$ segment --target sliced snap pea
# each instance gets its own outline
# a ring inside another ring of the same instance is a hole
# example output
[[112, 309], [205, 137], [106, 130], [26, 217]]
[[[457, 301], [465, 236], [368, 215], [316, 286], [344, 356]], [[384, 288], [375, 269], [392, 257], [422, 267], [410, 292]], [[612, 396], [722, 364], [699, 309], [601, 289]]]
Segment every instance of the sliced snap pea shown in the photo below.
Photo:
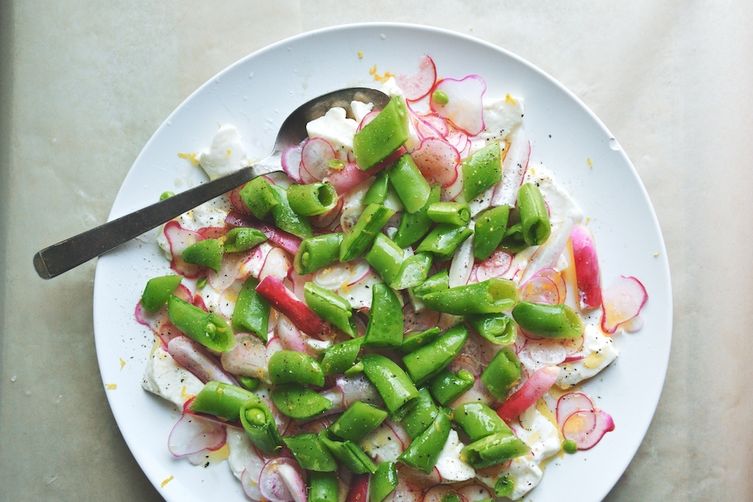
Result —
[[188, 263], [206, 267], [218, 272], [222, 263], [222, 259], [224, 251], [222, 243], [217, 239], [204, 239], [193, 244], [188, 247], [182, 252], [181, 256], [184, 261]]
[[513, 319], [526, 331], [540, 337], [559, 339], [565, 339], [578, 338], [584, 334], [584, 323], [578, 314], [565, 304], [553, 305], [524, 302], [520, 302], [512, 311]]
[[409, 136], [408, 123], [408, 113], [402, 98], [396, 96], [392, 98], [380, 113], [369, 123], [356, 133], [353, 139], [353, 149], [358, 166], [363, 170], [369, 169], [385, 159], [393, 152], [403, 145]]
[[244, 283], [238, 295], [232, 317], [232, 325], [236, 330], [247, 331], [254, 334], [266, 343], [268, 335], [268, 323], [270, 312], [270, 305], [262, 296], [257, 293], [255, 289], [259, 282], [254, 277], [249, 277]]
[[524, 241], [530, 246], [543, 244], [548, 238], [551, 233], [551, 226], [546, 205], [542, 195], [537, 185], [533, 183], [525, 183], [518, 189], [518, 206]]
[[492, 395], [501, 400], [505, 398], [514, 384], [519, 380], [521, 373], [521, 368], [520, 363], [514, 351], [506, 348], [499, 351], [482, 373], [481, 379], [487, 389]]
[[332, 407], [332, 402], [314, 391], [300, 385], [292, 384], [275, 386], [271, 392], [271, 397], [272, 401], [281, 413], [289, 417], [296, 419], [310, 419], [320, 415], [328, 410]]
[[321, 472], [333, 472], [337, 470], [337, 465], [335, 459], [327, 448], [322, 443], [316, 434], [308, 433], [305, 433], [294, 436], [288, 436], [283, 439], [286, 445], [293, 455], [300, 467], [308, 471]]
[[320, 364], [313, 358], [303, 353], [287, 350], [283, 350], [275, 353], [269, 360], [268, 369], [271, 382], [275, 384], [283, 384], [290, 383], [307, 385], [312, 385], [320, 387], [324, 385], [324, 374]]
[[165, 275], [167, 276], [154, 277], [148, 281], [142, 294], [141, 300], [141, 304], [146, 311], [151, 312], [157, 312], [162, 306], [166, 304], [169, 298], [181, 283], [182, 277], [177, 275]]

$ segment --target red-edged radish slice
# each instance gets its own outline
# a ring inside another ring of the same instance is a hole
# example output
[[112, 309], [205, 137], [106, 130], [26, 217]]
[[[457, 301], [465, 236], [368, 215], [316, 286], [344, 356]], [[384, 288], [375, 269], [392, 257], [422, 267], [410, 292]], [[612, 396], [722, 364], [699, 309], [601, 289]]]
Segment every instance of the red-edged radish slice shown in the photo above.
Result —
[[428, 138], [444, 138], [450, 131], [449, 127], [445, 119], [434, 113], [424, 114], [417, 113], [411, 110], [411, 114], [416, 133], [421, 140]]
[[509, 254], [501, 250], [497, 250], [488, 258], [475, 266], [475, 276], [477, 281], [481, 282], [491, 278], [502, 277], [510, 268], [512, 261], [512, 256]]
[[183, 251], [190, 246], [202, 239], [199, 233], [183, 228], [177, 221], [171, 220], [164, 225], [163, 231], [168, 243], [172, 258], [170, 266], [173, 270], [187, 278], [198, 278], [204, 271], [203, 267], [187, 263], [181, 257]]
[[209, 270], [207, 273], [207, 283], [218, 292], [221, 293], [231, 286], [238, 278], [241, 273], [241, 264], [248, 259], [248, 255], [241, 253], [228, 253], [222, 256], [221, 266], [219, 271]]
[[270, 302], [273, 307], [288, 317], [296, 327], [305, 333], [318, 338], [326, 336], [331, 332], [331, 328], [321, 319], [304, 303], [297, 298], [291, 291], [286, 288], [281, 279], [271, 275], [264, 278], [256, 288], [256, 291]]
[[613, 419], [609, 414], [601, 410], [582, 410], [571, 414], [565, 421], [562, 427], [562, 432], [564, 437], [575, 442], [577, 446], [578, 450], [588, 450], [595, 446], [602, 438], [605, 434], [614, 430], [615, 426]]
[[226, 431], [224, 426], [218, 423], [207, 420], [195, 415], [187, 414], [183, 414], [170, 432], [168, 439], [168, 448], [171, 454], [177, 458], [181, 458], [198, 453], [203, 450], [217, 450], [225, 444], [226, 438]]
[[427, 55], [423, 55], [419, 61], [417, 72], [411, 75], [405, 75], [401, 74], [396, 76], [395, 79], [398, 85], [403, 92], [406, 100], [413, 101], [419, 100], [427, 95], [433, 89], [437, 76], [436, 66], [432, 58]]
[[353, 261], [335, 264], [317, 271], [314, 275], [313, 281], [318, 285], [324, 288], [334, 291], [343, 287], [352, 285], [357, 283], [363, 279], [369, 274], [370, 268], [368, 264], [365, 260], [360, 259]]
[[474, 267], [473, 246], [473, 236], [465, 240], [458, 249], [453, 257], [449, 271], [449, 287], [453, 287], [466, 285], [469, 281]]
[[331, 144], [322, 138], [310, 138], [304, 142], [301, 152], [301, 179], [306, 183], [310, 183], [324, 179], [330, 173], [330, 162], [336, 159], [336, 154], [334, 149]]
[[240, 215], [245, 216], [250, 216], [250, 211], [246, 205], [243, 202], [240, 195], [240, 191], [242, 190], [243, 186], [241, 186], [236, 188], [229, 192], [229, 199], [232, 209]]
[[446, 497], [457, 493], [455, 489], [449, 486], [440, 484], [432, 487], [425, 492], [422, 502], [443, 502]]
[[192, 373], [204, 383], [213, 380], [228, 383], [233, 385], [237, 384], [236, 380], [224, 371], [216, 358], [205, 351], [196, 343], [184, 336], [178, 336], [171, 339], [167, 346], [168, 353], [172, 356], [176, 363]]
[[244, 280], [250, 276], [258, 279], [259, 276], [269, 254], [274, 248], [268, 243], [263, 243], [252, 250], [242, 254], [238, 253], [242, 260], [239, 266], [238, 278]]
[[448, 96], [448, 102], [442, 106], [432, 99], [430, 103], [432, 111], [449, 120], [457, 128], [471, 136], [475, 136], [483, 131], [485, 126], [483, 115], [483, 96], [486, 90], [486, 84], [483, 78], [478, 75], [472, 74], [460, 79], [446, 78], [436, 82], [435, 89], [443, 91]]
[[556, 405], [556, 418], [559, 428], [562, 429], [564, 422], [574, 413], [580, 411], [594, 411], [595, 409], [592, 400], [585, 394], [581, 392], [568, 392], [559, 398]]
[[343, 405], [347, 408], [356, 401], [361, 401], [378, 405], [382, 403], [381, 398], [375, 388], [365, 376], [360, 374], [353, 376], [341, 376], [336, 379], [336, 385], [342, 393], [343, 399]]
[[537, 340], [533, 339], [528, 341], [525, 346], [518, 355], [524, 366], [529, 370], [536, 370], [548, 366], [553, 366], [563, 363], [567, 357], [567, 351], [563, 344], [556, 340]]
[[560, 370], [557, 366], [549, 366], [537, 370], [524, 382], [522, 386], [511, 395], [506, 400], [497, 410], [499, 416], [504, 420], [509, 422], [515, 419], [526, 410], [535, 404], [537, 400], [544, 396], [555, 383]]
[[338, 171], [330, 171], [327, 181], [334, 187], [336, 192], [340, 195], [347, 194], [360, 184], [375, 174], [373, 168], [366, 171], [360, 169], [355, 162], [348, 162], [344, 168]]
[[424, 331], [432, 327], [436, 326], [439, 321], [440, 313], [432, 310], [425, 309], [417, 311], [407, 302], [403, 308], [404, 330], [406, 333]]
[[255, 475], [251, 469], [245, 469], [242, 473], [240, 479], [241, 485], [245, 495], [251, 500], [255, 502], [260, 502], [264, 499], [258, 485], [259, 478], [258, 474]]
[[484, 500], [494, 499], [489, 489], [486, 487], [478, 483], [473, 483], [475, 484], [468, 485], [460, 489], [459, 492], [464, 502], [477, 502]]
[[471, 145], [471, 141], [469, 137], [465, 132], [454, 129], [448, 133], [445, 138], [447, 142], [457, 149], [461, 156], [462, 157], [466, 157], [470, 150]]
[[510, 136], [509, 139], [510, 143], [504, 158], [502, 169], [502, 178], [495, 188], [492, 198], [492, 206], [496, 206], [507, 205], [513, 208], [516, 204], [518, 187], [522, 184], [528, 165], [531, 152], [531, 145], [523, 129], [518, 127]]
[[262, 341], [254, 335], [243, 333], [239, 333], [235, 335], [235, 345], [230, 351], [221, 353], [221, 364], [224, 370], [235, 375], [241, 375], [267, 380], [267, 349]]
[[648, 295], [646, 290], [642, 283], [636, 278], [632, 276], [621, 276], [607, 288], [603, 291], [602, 319], [601, 324], [602, 328], [605, 333], [613, 333], [624, 324], [631, 321], [637, 317], [648, 300]]
[[[398, 484], [393, 492], [385, 498], [383, 502], [418, 502], [422, 500], [423, 496], [423, 487], [425, 484], [421, 482], [425, 476], [415, 470], [410, 470], [398, 463]], [[434, 479], [434, 483], [438, 483], [440, 479]]]
[[292, 255], [295, 255], [300, 247], [301, 239], [294, 235], [288, 233], [269, 225], [263, 224], [256, 224], [252, 226], [262, 231], [270, 242], [283, 249]]
[[302, 472], [297, 464], [293, 459], [285, 457], [279, 457], [269, 461], [264, 467], [261, 472], [259, 480], [259, 489], [262, 496], [270, 502], [306, 502], [307, 498], [307, 489]]
[[302, 334], [285, 316], [280, 316], [276, 329], [276, 333], [280, 343], [284, 349], [304, 353], [313, 356], [317, 355], [306, 342], [306, 335]]
[[421, 172], [430, 183], [436, 183], [440, 184], [444, 187], [448, 187], [454, 183], [458, 177], [458, 168], [460, 161], [460, 156], [457, 150], [444, 140], [436, 138], [425, 138], [412, 153], [413, 159]]
[[258, 278], [260, 281], [269, 276], [273, 276], [281, 280], [286, 278], [292, 267], [292, 265], [288, 254], [280, 248], [274, 247], [267, 255], [263, 265], [260, 270]]
[[411, 439], [404, 427], [398, 423], [388, 419], [383, 424], [390, 429], [399, 442], [401, 446], [401, 451], [405, 449], [410, 443]]
[[579, 292], [579, 298], [581, 309], [586, 310], [596, 308], [600, 306], [602, 302], [602, 295], [600, 279], [600, 272], [596, 248], [593, 242], [590, 232], [583, 225], [576, 225], [571, 232], [571, 238], [577, 284]]
[[200, 235], [202, 240], [205, 239], [216, 239], [221, 237], [227, 233], [228, 229], [229, 228], [223, 227], [208, 226], [210, 227], [203, 227], [199, 228], [196, 232]]
[[369, 483], [370, 477], [368, 474], [362, 474], [360, 475], [356, 475], [352, 478], [346, 500], [346, 502], [368, 502]]
[[245, 227], [250, 226], [250, 220], [251, 216], [247, 214], [243, 214], [234, 207], [234, 209], [228, 213], [225, 219], [225, 224], [231, 227]]
[[357, 128], [357, 131], [359, 131], [368, 124], [379, 114], [379, 110], [372, 110], [365, 115], [360, 122]]
[[292, 180], [297, 183], [303, 183], [301, 175], [302, 146], [300, 144], [289, 147], [282, 152], [281, 157], [281, 165], [283, 170], [288, 176]]
[[343, 206], [343, 198], [339, 197], [335, 206], [328, 212], [318, 216], [310, 217], [309, 220], [314, 228], [333, 230], [339, 225], [339, 219]]
[[562, 303], [559, 291], [556, 283], [548, 277], [539, 275], [535, 275], [521, 286], [519, 292], [522, 299], [529, 302], [549, 304], [554, 305]]

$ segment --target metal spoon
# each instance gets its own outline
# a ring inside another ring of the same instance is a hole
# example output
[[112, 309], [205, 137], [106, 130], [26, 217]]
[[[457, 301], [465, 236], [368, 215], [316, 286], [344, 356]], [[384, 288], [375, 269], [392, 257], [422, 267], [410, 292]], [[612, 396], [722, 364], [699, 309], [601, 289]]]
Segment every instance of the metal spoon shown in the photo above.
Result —
[[269, 156], [252, 166], [246, 167], [234, 173], [185, 191], [169, 198], [52, 245], [36, 253], [33, 259], [34, 267], [41, 278], [50, 279], [105, 253], [153, 228], [158, 226], [203, 203], [227, 192], [262, 174], [279, 171], [279, 156], [285, 148], [299, 143], [307, 136], [306, 123], [325, 114], [332, 107], [339, 106], [349, 110], [351, 101], [373, 102], [376, 108], [383, 108], [390, 99], [384, 93], [370, 88], [355, 87], [334, 91], [315, 98], [301, 105], [286, 118], [277, 135], [273, 151]]

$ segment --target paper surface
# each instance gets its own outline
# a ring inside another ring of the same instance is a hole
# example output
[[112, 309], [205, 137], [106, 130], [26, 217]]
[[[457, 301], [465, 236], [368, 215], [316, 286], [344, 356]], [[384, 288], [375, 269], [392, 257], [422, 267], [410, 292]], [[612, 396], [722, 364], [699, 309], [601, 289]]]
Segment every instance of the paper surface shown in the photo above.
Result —
[[347, 2], [319, 1], [131, 2], [115, 4], [75, 0], [63, 3], [33, 1], [4, 3], [0, 11], [0, 162], [0, 194], [3, 279], [0, 285], [0, 485], [4, 500], [160, 500], [125, 446], [106, 403], [96, 364], [91, 315], [93, 263], [46, 283], [35, 276], [30, 259], [39, 248], [103, 222], [127, 169], [157, 126], [195, 88], [237, 58], [282, 38], [319, 27], [358, 21], [421, 22], [473, 35], [520, 54], [555, 77], [582, 99], [611, 129], [637, 168], [653, 202], [667, 242], [674, 286], [675, 326], [669, 373], [659, 408], [644, 443], [608, 500], [752, 500], [753, 404], [748, 387], [753, 375], [749, 328], [753, 323], [753, 273], [749, 267], [753, 229], [752, 173], [753, 89], [753, 5], [733, 1], [535, 2]]

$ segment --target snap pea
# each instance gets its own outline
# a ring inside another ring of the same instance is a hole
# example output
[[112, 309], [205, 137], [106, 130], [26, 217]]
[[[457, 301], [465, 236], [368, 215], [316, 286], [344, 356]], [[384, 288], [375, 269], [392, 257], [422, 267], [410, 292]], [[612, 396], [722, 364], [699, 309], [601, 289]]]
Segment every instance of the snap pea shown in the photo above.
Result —
[[329, 449], [333, 456], [352, 472], [358, 474], [374, 473], [376, 470], [376, 466], [372, 461], [357, 444], [349, 440], [339, 441], [331, 437], [328, 431], [324, 430], [319, 435], [320, 441]]
[[584, 331], [584, 324], [579, 315], [565, 304], [553, 305], [524, 302], [520, 302], [512, 311], [513, 318], [525, 331], [540, 337], [560, 339], [570, 339], [582, 336]]
[[320, 472], [333, 472], [337, 470], [337, 465], [335, 459], [327, 448], [322, 443], [316, 434], [308, 433], [304, 433], [293, 436], [288, 436], [283, 439], [286, 445], [291, 452], [301, 468], [309, 471]]
[[549, 219], [547, 208], [541, 193], [537, 185], [533, 183], [525, 183], [519, 188], [517, 201], [520, 216], [520, 220], [524, 241], [530, 246], [542, 244], [547, 240], [551, 232], [551, 225]]
[[393, 282], [400, 271], [404, 256], [404, 250], [398, 246], [393, 241], [380, 232], [376, 237], [372, 246], [365, 258], [369, 264], [382, 278], [388, 284]]
[[244, 185], [239, 194], [241, 199], [244, 204], [255, 217], [259, 219], [264, 219], [271, 214], [272, 208], [279, 204], [278, 198], [270, 183], [266, 178], [259, 176]]
[[282, 448], [283, 442], [282, 438], [277, 428], [274, 417], [268, 407], [257, 398], [246, 401], [241, 407], [239, 414], [242, 427], [255, 447], [266, 454], [271, 454], [276, 452]]
[[275, 386], [272, 390], [270, 396], [275, 406], [282, 414], [295, 419], [307, 420], [315, 417], [323, 413], [332, 408], [332, 402], [311, 389], [295, 384]]
[[289, 203], [286, 190], [274, 184], [272, 188], [276, 195], [279, 203], [272, 207], [271, 210], [274, 222], [277, 227], [284, 231], [304, 239], [312, 236], [313, 234], [311, 226], [307, 219], [293, 211]]
[[345, 369], [344, 375], [348, 376], [352, 376], [357, 375], [361, 373], [363, 373], [364, 366], [362, 361], [359, 361], [352, 366], [346, 370]]
[[418, 396], [413, 402], [401, 422], [410, 437], [415, 438], [427, 429], [434, 421], [439, 411], [439, 409], [434, 402], [427, 388], [423, 388], [418, 392]]
[[324, 374], [320, 365], [316, 360], [305, 354], [299, 352], [284, 350], [275, 353], [269, 360], [268, 369], [271, 383], [278, 384], [292, 383], [313, 385], [320, 387], [324, 385]]
[[429, 388], [432, 395], [438, 403], [444, 406], [453, 401], [473, 386], [475, 378], [469, 371], [462, 369], [456, 373], [451, 372], [445, 369], [433, 378], [429, 384]]
[[339, 489], [338, 482], [338, 478], [336, 473], [325, 473], [313, 471], [309, 473], [309, 485], [308, 502], [338, 502], [338, 493]]
[[463, 161], [462, 165], [464, 198], [469, 201], [498, 183], [501, 178], [501, 153], [499, 144], [496, 142], [491, 142], [483, 148], [477, 151]]
[[432, 264], [432, 258], [430, 254], [426, 253], [419, 253], [410, 256], [403, 261], [397, 275], [390, 284], [393, 289], [400, 290], [411, 288], [420, 285], [426, 280]]
[[408, 113], [402, 98], [396, 96], [391, 98], [390, 102], [385, 107], [373, 120], [356, 133], [353, 139], [353, 150], [358, 165], [363, 171], [370, 168], [387, 158], [391, 153], [399, 148], [409, 138], [408, 121]]
[[241, 252], [249, 250], [266, 241], [267, 239], [266, 235], [258, 229], [254, 228], [239, 227], [231, 229], [225, 236], [224, 245], [224, 251], [227, 253]]
[[193, 244], [188, 247], [182, 252], [181, 256], [184, 261], [188, 263], [206, 267], [218, 272], [222, 263], [222, 259], [224, 251], [221, 242], [217, 239], [204, 239]]
[[217, 381], [208, 381], [201, 390], [191, 402], [189, 406], [192, 411], [199, 413], [204, 413], [216, 416], [229, 421], [238, 421], [240, 417], [240, 411], [243, 405], [250, 400], [253, 401], [258, 399], [254, 394], [240, 387]]
[[393, 188], [397, 194], [407, 213], [415, 213], [426, 205], [430, 197], [431, 191], [431, 187], [418, 168], [410, 155], [406, 154], [401, 157], [390, 170], [389, 179]]
[[406, 248], [412, 245], [423, 237], [431, 229], [432, 222], [427, 215], [426, 212], [430, 204], [440, 201], [441, 187], [436, 185], [431, 188], [427, 203], [414, 213], [404, 212], [401, 217], [399, 226], [394, 238], [395, 243], [402, 248]]
[[247, 390], [252, 391], [257, 390], [260, 384], [260, 379], [243, 375], [237, 375], [236, 378], [242, 387]]
[[506, 348], [499, 351], [482, 373], [481, 379], [488, 391], [495, 397], [501, 400], [505, 398], [514, 384], [519, 380], [521, 373], [521, 368], [520, 363], [514, 351]]
[[327, 183], [318, 182], [309, 184], [291, 184], [287, 190], [287, 198], [292, 210], [299, 215], [304, 216], [314, 216], [324, 214], [333, 209], [337, 205], [338, 199], [337, 193], [331, 184]]
[[478, 402], [469, 402], [461, 405], [455, 408], [453, 415], [453, 419], [463, 430], [472, 442], [492, 434], [505, 432], [509, 434], [513, 434], [510, 429], [494, 410], [485, 404]]
[[469, 237], [473, 234], [473, 230], [468, 227], [443, 224], [438, 225], [424, 238], [416, 249], [417, 252], [429, 252], [441, 259], [447, 259], [451, 257], [459, 246]]
[[400, 455], [399, 460], [408, 465], [424, 472], [428, 473], [432, 471], [447, 440], [451, 428], [450, 421], [447, 415], [444, 411], [440, 410], [431, 425], [419, 435], [413, 439], [408, 448]]
[[515, 486], [515, 481], [508, 475], [506, 474], [497, 479], [495, 483], [494, 490], [496, 496], [504, 498], [510, 498], [514, 492]]
[[430, 293], [442, 291], [449, 289], [449, 275], [447, 270], [443, 270], [428, 278], [422, 283], [414, 288], [413, 289], [413, 293], [420, 299]]
[[358, 442], [375, 429], [387, 418], [387, 412], [368, 404], [356, 400], [329, 428], [331, 433], [340, 438], [353, 441]]
[[530, 246], [524, 241], [522, 226], [520, 222], [508, 226], [500, 246], [512, 253], [516, 253]]
[[530, 451], [530, 448], [521, 440], [514, 435], [504, 432], [489, 435], [466, 446], [461, 451], [459, 458], [475, 468], [481, 468], [502, 463], [509, 459], [524, 455]]
[[181, 276], [175, 275], [167, 275], [149, 279], [141, 296], [141, 304], [144, 309], [149, 312], [156, 312], [167, 302], [169, 298], [181, 283]]
[[402, 357], [403, 362], [413, 381], [420, 385], [444, 369], [460, 352], [468, 337], [468, 330], [462, 325], [458, 325], [447, 330], [435, 340]]
[[319, 235], [307, 238], [302, 241], [296, 254], [294, 260], [294, 267], [296, 272], [301, 275], [309, 274], [326, 267], [338, 261], [341, 243], [343, 238], [343, 234], [339, 232]]
[[161, 201], [165, 200], [175, 195], [175, 193], [171, 191], [165, 191], [160, 194], [159, 199]]
[[409, 353], [433, 341], [440, 335], [441, 331], [440, 327], [433, 327], [424, 331], [409, 333], [404, 336], [403, 341], [400, 347], [400, 351], [404, 353]]
[[433, 221], [437, 223], [447, 224], [457, 226], [467, 226], [471, 218], [470, 208], [466, 203], [452, 202], [437, 202], [429, 205], [427, 209], [427, 216]]
[[348, 301], [335, 293], [312, 282], [306, 282], [304, 286], [304, 297], [307, 305], [320, 317], [351, 337], [356, 337], [356, 328], [351, 307]]
[[395, 363], [386, 357], [378, 354], [367, 354], [363, 359], [365, 375], [376, 388], [385, 403], [389, 412], [393, 415], [401, 415], [404, 411], [404, 407], [418, 396], [418, 391], [408, 375]]
[[505, 279], [493, 278], [482, 282], [460, 286], [441, 291], [430, 293], [421, 297], [422, 301], [430, 308], [437, 311], [458, 315], [500, 313], [513, 307], [518, 299], [516, 286], [513, 282]]
[[364, 196], [363, 201], [363, 205], [374, 204], [383, 204], [387, 195], [389, 179], [388, 178], [387, 171], [383, 171], [376, 175], [374, 180]]
[[235, 329], [241, 331], [247, 331], [253, 333], [266, 343], [268, 335], [268, 323], [270, 312], [270, 305], [262, 296], [257, 293], [255, 289], [259, 282], [254, 277], [249, 277], [244, 283], [238, 295], [232, 316], [232, 324]]
[[321, 366], [325, 375], [329, 375], [343, 373], [352, 367], [355, 363], [359, 353], [363, 340], [363, 336], [333, 345], [326, 350], [322, 359]]
[[376, 471], [371, 477], [369, 489], [369, 502], [380, 502], [385, 499], [388, 495], [394, 491], [398, 483], [398, 475], [395, 462], [382, 462], [377, 467]]
[[384, 283], [377, 283], [372, 286], [372, 305], [363, 345], [371, 347], [399, 347], [402, 343], [404, 325], [402, 307], [398, 298], [394, 291]]
[[226, 352], [232, 349], [236, 343], [232, 331], [222, 316], [215, 313], [206, 311], [174, 296], [170, 296], [168, 300], [168, 317], [173, 324], [188, 337], [210, 349], [217, 352]]
[[374, 240], [381, 229], [386, 223], [395, 211], [384, 206], [375, 204], [371, 204], [366, 207], [354, 226], [351, 230], [344, 235], [340, 248], [339, 261], [348, 261], [360, 256], [367, 250]]
[[514, 320], [509, 316], [505, 314], [483, 314], [481, 315], [466, 316], [466, 319], [476, 331], [482, 337], [496, 345], [509, 345], [515, 341], [517, 332], [517, 326]]
[[503, 205], [485, 210], [476, 217], [476, 223], [474, 231], [473, 249], [474, 257], [478, 260], [485, 260], [499, 247], [506, 232], [509, 215], [509, 206]]

